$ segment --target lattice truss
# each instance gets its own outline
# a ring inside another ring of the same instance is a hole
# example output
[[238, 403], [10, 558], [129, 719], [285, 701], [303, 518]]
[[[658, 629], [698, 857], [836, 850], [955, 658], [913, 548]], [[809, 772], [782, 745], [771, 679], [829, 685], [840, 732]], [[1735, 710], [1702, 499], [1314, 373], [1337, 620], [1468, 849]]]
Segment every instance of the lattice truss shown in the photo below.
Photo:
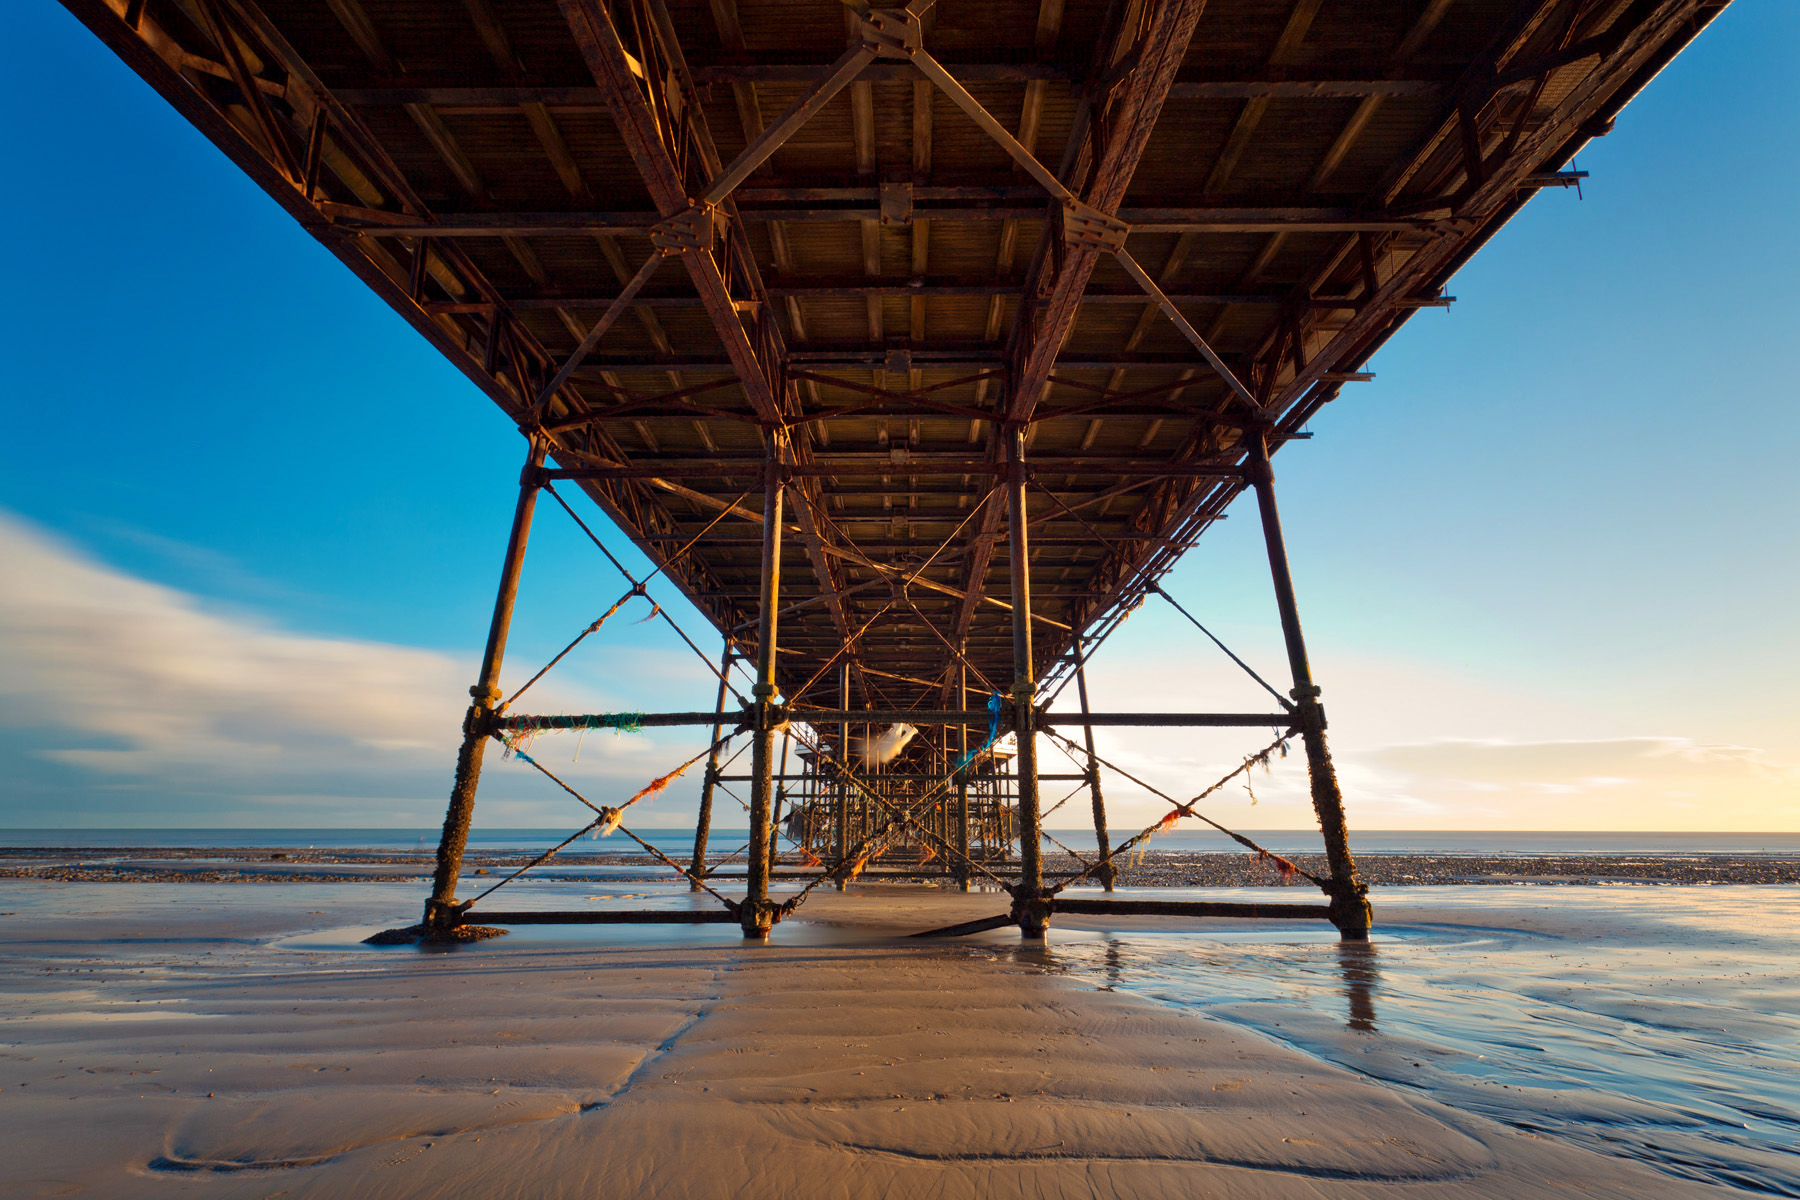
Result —
[[[625, 718], [519, 716], [497, 686], [528, 530], [540, 491], [581, 520], [557, 482], [600, 508], [725, 639], [715, 711], [636, 715], [641, 724], [712, 726], [704, 795], [727, 782], [720, 758], [736, 737], [750, 745], [748, 893], [720, 911], [760, 936], [798, 901], [769, 898], [778, 803], [818, 883], [846, 878], [884, 849], [998, 880], [1027, 935], [1078, 902], [1059, 893], [1075, 880], [1112, 880], [1109, 846], [1091, 729], [1110, 724], [1260, 727], [1276, 740], [1240, 767], [1300, 739], [1329, 862], [1320, 914], [1357, 937], [1368, 925], [1281, 540], [1269, 464], [1414, 310], [1448, 305], [1444, 281], [1537, 190], [1579, 185], [1572, 157], [1721, 9], [1725, 0], [1002, 0], [881, 7], [810, 0], [285, 0], [64, 0], [69, 8], [518, 423], [529, 447], [495, 618], [471, 708], [426, 925], [453, 928], [473, 912], [455, 888], [486, 742]], [[1084, 660], [1246, 489], [1264, 530], [1292, 681], [1273, 713], [1104, 714], [1087, 711]], [[1038, 735], [1071, 752], [1097, 817], [1098, 857], [1061, 882], [1043, 877]], [[856, 762], [853, 729], [902, 722], [920, 730], [911, 751], [885, 772]], [[622, 828], [623, 809], [579, 797], [596, 828]], [[1080, 717], [1045, 711], [1071, 680], [1082, 695]], [[789, 798], [775, 745], [784, 734], [800, 765]], [[747, 696], [730, 680], [733, 653], [755, 666]], [[676, 871], [710, 889], [704, 855]]]

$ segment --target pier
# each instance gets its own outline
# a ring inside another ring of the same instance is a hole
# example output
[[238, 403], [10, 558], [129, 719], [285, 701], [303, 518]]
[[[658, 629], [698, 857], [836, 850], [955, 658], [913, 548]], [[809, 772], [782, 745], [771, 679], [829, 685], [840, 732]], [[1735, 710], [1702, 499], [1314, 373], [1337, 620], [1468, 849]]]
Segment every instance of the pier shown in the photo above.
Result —
[[[505, 923], [718, 920], [765, 939], [813, 892], [889, 866], [987, 884], [1008, 901], [992, 918], [920, 934], [1012, 927], [1035, 940], [1059, 912], [1324, 919], [1352, 942], [1371, 929], [1282, 530], [1274, 460], [1324, 407], [1369, 379], [1368, 360], [1414, 312], [1451, 305], [1447, 280], [1537, 192], [1580, 187], [1574, 156], [1724, 7], [1723, 0], [1432, 0], [1366, 6], [1317, 0], [1023, 0], [802, 9], [750, 0], [675, 7], [660, 0], [320, 0], [261, 8], [250, 0], [64, 0], [68, 8], [503, 411], [521, 433], [517, 498], [421, 928], [429, 937]], [[571, 835], [630, 832], [630, 806], [691, 769], [703, 779], [696, 845], [683, 862], [639, 843], [718, 907], [697, 913], [507, 911], [499, 887], [461, 895], [462, 860], [487, 754], [496, 744], [570, 793]], [[718, 676], [690, 712], [536, 713], [530, 686], [501, 690], [511, 619], [539, 517], [575, 522], [618, 570], [620, 592], [563, 654], [647, 604]], [[1179, 821], [1204, 820], [1210, 792], [1289, 748], [1305, 758], [1327, 865], [1316, 876], [1223, 829], [1320, 892], [1313, 905], [1181, 904], [1110, 899], [1115, 860]], [[1086, 687], [1110, 634], [1140, 605], [1168, 605], [1268, 698], [1255, 712], [1093, 712]], [[1204, 626], [1205, 599], [1166, 588], [1180, 556], [1227, 516], [1259, 526], [1286, 663], [1260, 674]], [[578, 729], [692, 728], [697, 754], [615, 804], [579, 793], [530, 756], [532, 738]], [[1094, 728], [1241, 729], [1242, 763], [1198, 794], [1163, 794], [1099, 754]], [[1076, 784], [1095, 828], [1096, 852], [1056, 877], [1043, 862], [1046, 783]], [[727, 785], [745, 789], [750, 825], [743, 894], [721, 892], [709, 824]], [[1104, 803], [1109, 778], [1148, 788], [1170, 807], [1148, 830], [1114, 831]], [[653, 564], [634, 574], [595, 532], [609, 521]], [[678, 593], [711, 627], [683, 629], [656, 598]], [[1066, 751], [1072, 772], [1040, 765], [1043, 747]], [[805, 880], [797, 893], [771, 889], [776, 873]]]

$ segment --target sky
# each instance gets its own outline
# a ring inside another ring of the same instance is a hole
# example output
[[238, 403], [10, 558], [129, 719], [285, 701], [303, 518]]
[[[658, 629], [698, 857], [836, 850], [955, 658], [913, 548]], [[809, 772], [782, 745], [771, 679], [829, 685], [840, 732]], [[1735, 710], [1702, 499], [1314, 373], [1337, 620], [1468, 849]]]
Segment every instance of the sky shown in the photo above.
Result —
[[[1800, 39], [1800, 5], [1738, 0], [1578, 158], [1584, 188], [1540, 194], [1451, 283], [1452, 309], [1419, 313], [1371, 362], [1377, 380], [1348, 388], [1275, 463], [1296, 586], [1353, 829], [1800, 831], [1800, 730], [1796, 726], [1800, 410], [1788, 362], [1800, 309], [1800, 82], [1787, 53]], [[523, 446], [510, 422], [56, 4], [31, 0], [14, 14], [0, 78], [0, 213], [4, 213], [0, 470], [0, 827], [430, 827], [442, 819], [462, 710], [484, 638]], [[1177, 615], [1153, 598], [1092, 659], [1096, 708], [1242, 708], [1257, 690]], [[661, 626], [614, 624], [541, 686], [548, 712], [711, 707], [707, 670]], [[1253, 509], [1240, 504], [1165, 581], [1169, 590], [1267, 676], [1279, 678], [1284, 661]], [[506, 678], [516, 684], [619, 596], [620, 577], [549, 504], [534, 531]], [[698, 749], [691, 732], [543, 740], [538, 755], [600, 802], [622, 798]], [[1100, 753], [1175, 796], [1193, 796], [1260, 746], [1238, 734], [1106, 730]], [[477, 826], [576, 826], [582, 812], [524, 767], [489, 756]], [[1267, 830], [1311, 823], [1298, 754], [1208, 800], [1226, 824]], [[1165, 806], [1115, 779], [1108, 792], [1117, 829], [1154, 820]], [[684, 779], [644, 809], [644, 825], [690, 822], [698, 784]], [[697, 635], [705, 626], [664, 588], [671, 610]], [[1050, 826], [1079, 825], [1080, 796]]]

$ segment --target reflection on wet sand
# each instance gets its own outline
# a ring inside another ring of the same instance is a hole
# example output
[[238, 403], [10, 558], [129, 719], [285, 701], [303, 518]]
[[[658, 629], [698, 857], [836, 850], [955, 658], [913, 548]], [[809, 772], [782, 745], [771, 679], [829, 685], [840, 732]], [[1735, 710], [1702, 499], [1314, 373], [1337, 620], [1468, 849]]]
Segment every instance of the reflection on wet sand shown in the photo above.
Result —
[[1649, 1165], [1677, 1178], [1766, 1194], [1800, 1196], [1800, 1070], [1800, 975], [1793, 966], [1792, 931], [1800, 926], [1800, 888], [1719, 887], [1704, 890], [1540, 888], [1506, 899], [1485, 888], [1419, 888], [1410, 923], [1392, 899], [1373, 943], [1340, 943], [1309, 928], [1230, 925], [1088, 935], [1070, 934], [1038, 965], [1230, 1021], [1391, 1086], [1511, 1125], [1536, 1137], [1552, 1137]]
[[1338, 967], [1343, 979], [1344, 993], [1348, 1002], [1347, 1027], [1358, 1032], [1377, 1033], [1374, 997], [1376, 984], [1379, 980], [1378, 953], [1375, 943], [1363, 941], [1340, 942], [1337, 952]]

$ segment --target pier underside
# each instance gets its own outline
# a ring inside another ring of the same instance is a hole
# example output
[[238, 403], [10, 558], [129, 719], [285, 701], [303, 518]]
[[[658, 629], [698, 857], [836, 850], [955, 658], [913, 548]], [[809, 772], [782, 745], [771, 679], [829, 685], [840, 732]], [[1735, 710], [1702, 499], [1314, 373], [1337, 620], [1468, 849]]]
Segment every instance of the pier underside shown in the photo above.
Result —
[[[425, 931], [543, 918], [457, 897], [486, 743], [503, 740], [530, 765], [529, 738], [554, 729], [691, 725], [706, 774], [695, 854], [679, 870], [749, 936], [764, 936], [811, 891], [884, 866], [986, 880], [1012, 898], [1008, 911], [945, 934], [1010, 924], [1039, 937], [1055, 911], [1123, 912], [1128, 902], [1064, 895], [1073, 884], [1112, 885], [1112, 858], [1145, 837], [1111, 838], [1093, 729], [1113, 725], [1243, 728], [1247, 768], [1291, 738], [1305, 749], [1327, 862], [1320, 905], [1194, 905], [1193, 914], [1320, 916], [1355, 940], [1370, 928], [1283, 546], [1270, 462], [1416, 309], [1450, 304], [1443, 284], [1537, 190], [1579, 185], [1571, 159], [1724, 5], [1724, 0], [999, 0], [876, 8], [817, 0], [286, 0], [65, 0], [65, 5], [518, 423], [526, 458], [491, 633], [475, 683]], [[654, 580], [621, 571], [624, 599], [677, 589], [714, 628], [678, 631], [721, 678], [689, 713], [544, 716], [498, 686], [530, 529], [544, 495], [585, 526], [599, 509], [656, 565]], [[1244, 491], [1263, 532], [1289, 664], [1261, 713], [1101, 713], [1088, 710], [1086, 660], [1139, 603], [1173, 603], [1159, 581]], [[1037, 747], [1056, 742], [1082, 762], [1099, 849], [1079, 873], [1045, 877]], [[744, 895], [716, 893], [706, 841], [713, 794], [746, 744], [751, 826]], [[570, 792], [588, 830], [628, 830], [629, 800]], [[1170, 798], [1168, 823], [1202, 816], [1201, 796]], [[782, 864], [807, 890], [771, 895], [770, 876]], [[584, 913], [565, 920], [648, 920], [668, 914]], [[1080, 711], [1048, 708], [1072, 686]]]

